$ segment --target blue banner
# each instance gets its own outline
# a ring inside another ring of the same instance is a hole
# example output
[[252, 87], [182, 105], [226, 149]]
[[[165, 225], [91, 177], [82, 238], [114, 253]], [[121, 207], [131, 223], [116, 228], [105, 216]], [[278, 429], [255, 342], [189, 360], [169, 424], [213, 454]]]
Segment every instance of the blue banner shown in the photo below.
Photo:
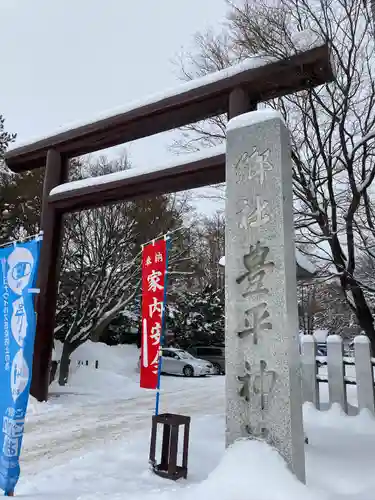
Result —
[[0, 487], [7, 495], [13, 492], [20, 475], [19, 459], [21, 448], [31, 380], [33, 354], [36, 325], [36, 317], [33, 304], [39, 257], [40, 240], [36, 238], [27, 242], [0, 248], [0, 400]]

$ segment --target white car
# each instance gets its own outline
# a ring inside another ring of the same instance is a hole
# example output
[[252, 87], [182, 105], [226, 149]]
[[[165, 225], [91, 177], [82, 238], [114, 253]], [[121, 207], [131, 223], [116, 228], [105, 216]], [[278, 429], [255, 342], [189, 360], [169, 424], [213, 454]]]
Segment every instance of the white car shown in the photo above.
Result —
[[[181, 349], [171, 348], [162, 348], [162, 359], [161, 372], [165, 374], [182, 375], [186, 377], [203, 376], [214, 374], [214, 368], [211, 363], [201, 359], [196, 358], [187, 352]], [[138, 370], [140, 365], [140, 359], [138, 362]]]

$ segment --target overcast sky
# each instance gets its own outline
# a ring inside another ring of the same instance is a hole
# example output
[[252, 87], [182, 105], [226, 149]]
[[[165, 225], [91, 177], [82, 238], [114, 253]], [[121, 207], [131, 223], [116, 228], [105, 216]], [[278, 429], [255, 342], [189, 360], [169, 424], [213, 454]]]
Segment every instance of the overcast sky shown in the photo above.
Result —
[[[61, 0], [0, 0], [1, 77], [0, 82], [0, 112], [6, 117], [6, 130], [18, 133], [17, 141], [22, 142], [43, 135], [49, 135], [61, 126], [74, 122], [89, 120], [104, 111], [123, 106], [130, 102], [179, 84], [177, 68], [171, 62], [183, 47], [191, 46], [194, 34], [210, 27], [218, 27], [225, 17], [226, 5], [224, 0]], [[166, 147], [171, 140], [170, 136], [164, 134], [145, 141], [138, 141], [130, 146], [130, 154], [135, 166], [144, 166], [148, 162], [157, 163], [171, 156]]]

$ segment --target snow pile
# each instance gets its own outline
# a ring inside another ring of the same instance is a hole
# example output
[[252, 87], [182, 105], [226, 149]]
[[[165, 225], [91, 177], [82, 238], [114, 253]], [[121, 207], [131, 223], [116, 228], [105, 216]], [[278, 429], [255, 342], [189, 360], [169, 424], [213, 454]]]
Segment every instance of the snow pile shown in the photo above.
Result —
[[[109, 346], [105, 344], [88, 341], [77, 349], [71, 356], [70, 373], [68, 384], [64, 387], [58, 386], [57, 379], [51, 386], [51, 393], [56, 394], [67, 393], [94, 394], [109, 397], [132, 397], [140, 392], [139, 385], [139, 376], [136, 371], [139, 354], [138, 349], [135, 345], [127, 345]], [[62, 348], [60, 343], [56, 342], [55, 350], [57, 359], [61, 356]], [[97, 361], [98, 363], [98, 368], [94, 368]]]
[[374, 500], [375, 478], [373, 471], [375, 440], [375, 418], [365, 409], [358, 415], [353, 417], [344, 414], [339, 405], [334, 405], [329, 411], [318, 411], [310, 404], [304, 404], [304, 427], [310, 441], [306, 448], [307, 485], [317, 491], [325, 492], [327, 496], [321, 496], [320, 499], [337, 500]]
[[87, 360], [93, 362], [98, 361], [100, 369], [124, 376], [130, 376], [134, 374], [139, 356], [139, 350], [135, 344], [128, 344], [112, 346], [99, 342], [95, 343], [91, 341], [88, 341], [79, 347], [71, 356], [72, 364]]
[[[322, 496], [313, 493], [306, 486], [299, 482], [296, 478], [287, 468], [286, 464], [277, 451], [260, 441], [243, 440], [237, 442], [227, 450], [220, 464], [203, 483], [179, 496], [181, 500], [192, 500], [197, 497], [207, 500], [243, 500], [247, 498], [254, 500], [322, 500]], [[162, 500], [172, 500], [174, 496], [169, 494], [164, 496], [157, 496]]]

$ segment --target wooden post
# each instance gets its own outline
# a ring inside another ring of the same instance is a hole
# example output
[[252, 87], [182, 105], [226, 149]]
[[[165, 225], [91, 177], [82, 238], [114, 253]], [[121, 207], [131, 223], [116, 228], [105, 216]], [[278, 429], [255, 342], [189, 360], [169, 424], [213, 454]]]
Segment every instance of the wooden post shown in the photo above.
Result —
[[41, 220], [41, 228], [44, 234], [40, 258], [39, 274], [38, 278], [40, 293], [36, 303], [37, 321], [33, 363], [33, 372], [31, 386], [31, 394], [39, 401], [46, 401], [48, 397], [48, 391], [50, 375], [50, 367], [53, 344], [58, 279], [59, 275], [59, 265], [62, 234], [62, 214], [49, 206], [48, 201], [49, 194], [52, 189], [65, 181], [68, 172], [68, 164], [57, 151], [52, 149], [48, 151], [45, 171]]
[[229, 95], [228, 118], [229, 119], [234, 117], [257, 109], [257, 104], [251, 101], [248, 93], [242, 87], [236, 87]]
[[343, 411], [347, 414], [348, 412], [346, 387], [345, 382], [345, 371], [343, 345], [342, 338], [338, 335], [329, 335], [327, 338], [327, 362], [330, 405], [335, 404], [339, 404]]
[[189, 447], [190, 427], [190, 420], [188, 420], [185, 425], [184, 435], [183, 450], [182, 468], [184, 472], [184, 476], [183, 476], [186, 480], [187, 476], [188, 466], [188, 453]]
[[359, 335], [354, 339], [355, 351], [355, 369], [357, 389], [357, 394], [359, 411], [365, 409], [369, 411], [373, 414], [375, 414], [375, 400], [374, 381], [373, 368], [371, 360], [371, 350], [370, 341], [368, 337], [364, 335]]
[[157, 422], [155, 418], [153, 418], [152, 421], [151, 438], [150, 447], [149, 458], [149, 462], [153, 467], [156, 466], [156, 449], [157, 429]]
[[316, 408], [320, 410], [319, 383], [317, 377], [319, 373], [316, 357], [317, 353], [316, 342], [313, 335], [303, 335], [302, 344], [302, 378], [304, 402], [312, 402]]

